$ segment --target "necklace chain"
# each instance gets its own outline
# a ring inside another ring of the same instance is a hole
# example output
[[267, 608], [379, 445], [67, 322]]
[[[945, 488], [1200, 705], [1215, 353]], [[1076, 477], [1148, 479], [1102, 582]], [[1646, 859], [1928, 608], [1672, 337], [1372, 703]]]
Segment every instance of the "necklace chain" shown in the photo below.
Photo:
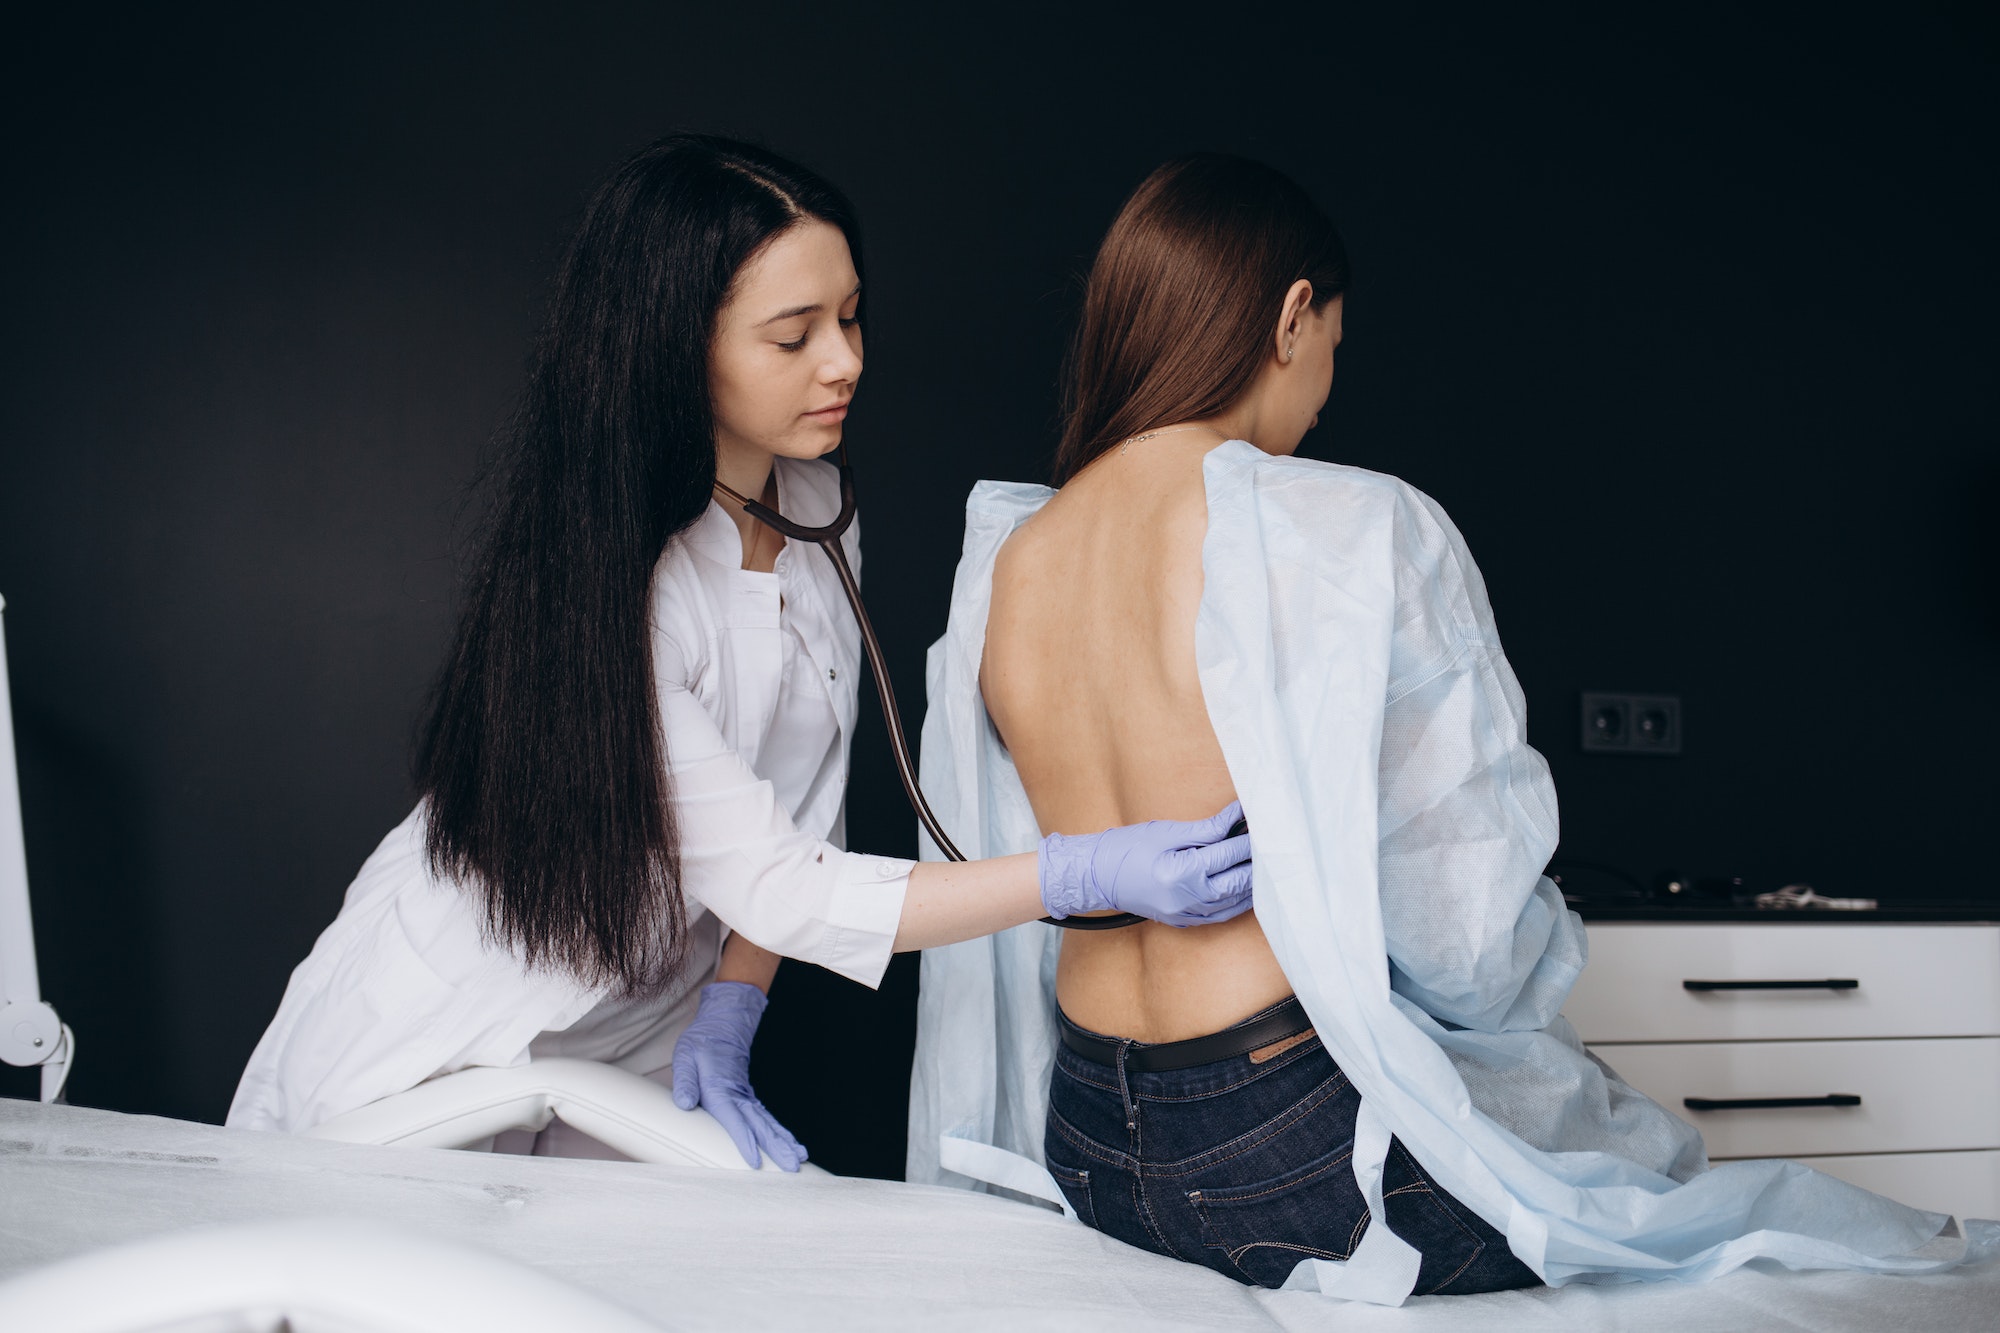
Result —
[[1121, 455], [1127, 452], [1132, 444], [1167, 434], [1178, 433], [1195, 430], [1207, 430], [1219, 434], [1214, 428], [1202, 425], [1190, 425], [1156, 429], [1126, 438], [1118, 451]]

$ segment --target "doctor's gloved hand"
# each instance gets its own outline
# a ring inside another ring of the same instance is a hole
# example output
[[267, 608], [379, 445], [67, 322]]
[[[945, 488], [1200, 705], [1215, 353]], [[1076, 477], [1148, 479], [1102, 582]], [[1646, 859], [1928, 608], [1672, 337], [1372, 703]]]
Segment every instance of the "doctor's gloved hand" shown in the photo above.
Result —
[[745, 1160], [753, 1168], [760, 1165], [760, 1150], [784, 1171], [796, 1172], [807, 1157], [806, 1150], [782, 1127], [756, 1097], [749, 1081], [750, 1045], [769, 999], [757, 986], [742, 982], [715, 982], [703, 988], [696, 1017], [677, 1040], [673, 1060], [673, 1098], [682, 1111], [703, 1106], [728, 1133]]
[[1174, 926], [1206, 925], [1228, 920], [1251, 907], [1251, 847], [1248, 833], [1227, 836], [1242, 816], [1240, 803], [1233, 802], [1217, 814], [1201, 821], [1152, 821], [1074, 837], [1052, 833], [1043, 839], [1038, 857], [1043, 903], [1052, 918], [1099, 910], [1126, 911]]

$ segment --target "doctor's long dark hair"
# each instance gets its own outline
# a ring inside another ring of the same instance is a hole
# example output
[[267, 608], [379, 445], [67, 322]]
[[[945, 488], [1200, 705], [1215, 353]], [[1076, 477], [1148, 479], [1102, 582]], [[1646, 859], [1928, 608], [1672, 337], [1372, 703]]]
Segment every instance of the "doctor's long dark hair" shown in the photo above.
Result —
[[1335, 226], [1298, 184], [1269, 166], [1234, 155], [1202, 152], [1168, 161], [1148, 176], [1125, 202], [1102, 242], [1087, 280], [1081, 319], [1063, 373], [1064, 428], [1054, 470], [1058, 487], [1120, 440], [1169, 424], [1213, 417], [1240, 400], [1270, 355], [1277, 311], [1294, 281], [1311, 282], [1315, 311], [1346, 291], [1349, 275], [1345, 246]]
[[651, 662], [650, 579], [667, 543], [704, 513], [716, 472], [708, 361], [716, 319], [739, 269], [777, 235], [808, 218], [840, 227], [861, 270], [861, 242], [849, 203], [825, 180], [762, 149], [728, 140], [684, 135], [658, 141], [622, 165], [591, 199], [559, 274], [526, 389], [502, 441], [498, 492], [470, 578], [462, 617], [420, 736], [416, 778], [427, 809], [427, 851], [433, 871], [480, 895], [490, 938], [521, 953], [527, 963], [628, 995], [657, 991], [685, 962], [687, 917]]

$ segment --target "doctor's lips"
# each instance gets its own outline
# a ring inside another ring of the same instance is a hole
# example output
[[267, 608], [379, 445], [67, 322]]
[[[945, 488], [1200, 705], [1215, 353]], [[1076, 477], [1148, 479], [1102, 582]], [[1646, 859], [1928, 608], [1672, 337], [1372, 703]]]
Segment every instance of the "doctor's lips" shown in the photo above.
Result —
[[837, 423], [845, 419], [851, 397], [824, 408], [806, 412], [803, 415], [812, 420], [825, 423]]

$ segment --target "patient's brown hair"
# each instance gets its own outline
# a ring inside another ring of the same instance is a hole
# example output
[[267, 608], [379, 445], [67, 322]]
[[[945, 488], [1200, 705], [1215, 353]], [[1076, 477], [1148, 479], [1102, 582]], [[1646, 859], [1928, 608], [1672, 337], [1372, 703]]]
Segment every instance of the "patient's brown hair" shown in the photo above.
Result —
[[1312, 284], [1315, 311], [1346, 290], [1349, 265], [1336, 227], [1295, 182], [1263, 164], [1231, 155], [1204, 153], [1174, 159], [1157, 168], [1128, 198], [1100, 246], [1087, 281], [1082, 316], [1063, 375], [1064, 428], [1054, 470], [1058, 487], [1118, 441], [1170, 423], [1210, 417], [1230, 407], [1250, 386], [1271, 348], [1271, 333], [1285, 292], [1301, 277]]

